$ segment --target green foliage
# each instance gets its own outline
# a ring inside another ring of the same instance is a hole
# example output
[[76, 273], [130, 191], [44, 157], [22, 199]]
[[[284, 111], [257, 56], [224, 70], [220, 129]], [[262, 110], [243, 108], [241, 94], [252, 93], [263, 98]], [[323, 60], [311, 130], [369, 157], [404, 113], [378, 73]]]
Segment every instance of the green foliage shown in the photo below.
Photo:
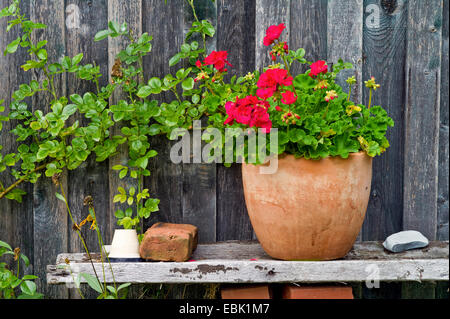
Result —
[[[10, 245], [0, 240], [0, 299], [42, 299], [43, 295], [38, 292], [34, 280], [39, 278], [32, 275], [25, 275], [20, 279], [20, 264], [27, 268], [30, 264], [29, 260], [25, 255], [21, 254], [20, 249], [16, 248], [14, 251]], [[11, 271], [5, 262], [1, 262], [1, 259], [9, 255], [13, 257], [17, 267], [16, 272]]]

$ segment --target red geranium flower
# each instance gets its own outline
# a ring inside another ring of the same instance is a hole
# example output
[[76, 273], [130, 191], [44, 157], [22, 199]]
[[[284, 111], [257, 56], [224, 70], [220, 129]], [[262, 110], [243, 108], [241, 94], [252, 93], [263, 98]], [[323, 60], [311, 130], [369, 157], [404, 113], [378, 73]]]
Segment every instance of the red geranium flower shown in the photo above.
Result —
[[215, 68], [220, 72], [226, 72], [225, 65], [233, 66], [227, 61], [227, 55], [228, 55], [227, 51], [212, 51], [212, 52], [209, 56], [205, 58], [204, 63], [206, 65], [214, 65]]
[[259, 80], [257, 86], [260, 90], [257, 91], [257, 95], [261, 98], [266, 99], [269, 97], [273, 96], [273, 95], [280, 85], [283, 86], [288, 86], [292, 85], [293, 81], [292, 77], [288, 75], [288, 71], [283, 69], [269, 69], [261, 75]]
[[266, 37], [265, 35], [264, 40], [263, 44], [266, 46], [269, 46], [274, 43], [274, 41], [278, 39], [283, 31], [286, 27], [284, 23], [282, 23], [277, 26], [278, 25], [273, 25], [269, 27], [266, 31]]
[[297, 97], [295, 96], [293, 92], [289, 91], [287, 91], [282, 94], [282, 102], [285, 104], [289, 105], [295, 103], [297, 101]]
[[311, 65], [311, 70], [309, 74], [311, 77], [316, 76], [322, 73], [324, 73], [324, 74], [328, 72], [328, 66], [327, 66], [325, 61], [319, 60]]
[[195, 65], [199, 68], [201, 69], [202, 68], [202, 64], [200, 60], [197, 60]]
[[270, 88], [258, 89], [257, 92], [257, 96], [262, 99], [265, 100], [273, 96], [276, 90], [276, 88], [272, 87], [268, 87]]
[[248, 96], [242, 99], [237, 98], [235, 103], [231, 102], [227, 102], [225, 107], [228, 117], [223, 124], [227, 125], [231, 125], [235, 122], [246, 125], [250, 127], [256, 127], [263, 128], [266, 133], [270, 132], [272, 125], [268, 112], [269, 105], [267, 102], [259, 100], [256, 96]]

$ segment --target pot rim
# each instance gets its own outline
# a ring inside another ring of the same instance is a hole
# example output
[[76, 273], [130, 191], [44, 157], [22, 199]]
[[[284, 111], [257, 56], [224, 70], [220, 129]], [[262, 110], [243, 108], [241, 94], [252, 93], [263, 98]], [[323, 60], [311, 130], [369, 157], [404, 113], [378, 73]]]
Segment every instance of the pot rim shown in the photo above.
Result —
[[[304, 157], [294, 158], [296, 159], [313, 160], [317, 161], [319, 160], [330, 159], [334, 159], [336, 158], [344, 160], [349, 159], [347, 158], [343, 158], [340, 156], [330, 156], [330, 155], [324, 158], [314, 159], [307, 159]], [[352, 157], [357, 156], [363, 156], [365, 155], [369, 157], [365, 151], [361, 151], [357, 152], [349, 153], [349, 157], [352, 156]], [[292, 154], [287, 153], [283, 153], [278, 155], [279, 159], [281, 158], [290, 157], [296, 157]]]
[[[339, 156], [328, 156], [324, 158], [314, 159], [307, 159], [304, 157], [295, 158], [294, 154], [284, 153], [278, 155], [278, 160], [282, 160], [288, 158], [293, 158], [296, 160], [300, 160], [315, 161], [317, 162], [322, 160], [339, 159], [343, 160], [347, 160], [351, 157], [361, 156], [365, 156], [364, 155], [370, 159], [374, 159], [368, 155], [365, 151], [361, 151], [357, 152], [349, 153], [349, 157], [345, 159]], [[256, 164], [243, 162], [242, 165], [267, 166], [269, 165], [269, 161], [263, 164]]]

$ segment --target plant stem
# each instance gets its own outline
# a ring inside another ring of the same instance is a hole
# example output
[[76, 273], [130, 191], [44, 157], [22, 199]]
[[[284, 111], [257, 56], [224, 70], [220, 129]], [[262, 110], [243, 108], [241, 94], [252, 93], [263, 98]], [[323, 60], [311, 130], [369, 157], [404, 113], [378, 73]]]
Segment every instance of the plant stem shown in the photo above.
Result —
[[370, 89], [369, 98], [368, 109], [372, 108], [371, 107], [372, 97], [372, 93], [373, 89], [371, 87]]
[[[77, 291], [82, 299], [85, 299], [84, 295], [83, 295], [81, 290], [76, 284], [76, 287]], [[70, 264], [69, 267], [68, 267], [73, 281], [75, 282], [75, 278], [73, 273], [70, 267]]]
[[[80, 230], [78, 228], [76, 231], [79, 237], [88, 256], [89, 260], [91, 264], [96, 277], [99, 283], [102, 288], [103, 293], [105, 293], [105, 291], [103, 291], [103, 288], [100, 283], [99, 277], [94, 266], [92, 257], [90, 253], [85, 240]], [[61, 184], [62, 183], [59, 183], [61, 192], [61, 194], [65, 200], [66, 207], [68, 211], [71, 220], [73, 224], [73, 225], [77, 225], [74, 219], [69, 206], [68, 203], [64, 190]]]
[[17, 257], [18, 257], [17, 260], [17, 278], [19, 278], [20, 272], [20, 252]]
[[[187, 1], [191, 7], [193, 12], [194, 17], [196, 21], [196, 22], [201, 23], [196, 13], [195, 7], [194, 4], [194, 0], [187, 0]], [[205, 57], [207, 53], [206, 42], [206, 38], [205, 33], [202, 32], [203, 45], [204, 49], [205, 53], [204, 51]]]
[[349, 87], [348, 100], [347, 100], [349, 103], [350, 99], [352, 92], [352, 87], [351, 84]]
[[30, 175], [47, 167], [47, 163], [36, 168], [30, 172], [25, 176], [17, 181], [1, 193], [0, 194], [0, 199], [1, 199], [7, 195], [10, 192], [22, 183], [25, 182]]
[[179, 95], [176, 90], [176, 86], [175, 88], [172, 88], [171, 90], [175, 95], [177, 99], [181, 104], [182, 102], [182, 101], [179, 96]]

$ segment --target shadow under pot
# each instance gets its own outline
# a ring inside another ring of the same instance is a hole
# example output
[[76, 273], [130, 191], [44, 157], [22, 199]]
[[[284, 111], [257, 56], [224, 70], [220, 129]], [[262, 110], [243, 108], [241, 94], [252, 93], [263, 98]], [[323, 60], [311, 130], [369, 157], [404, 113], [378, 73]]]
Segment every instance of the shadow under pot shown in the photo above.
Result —
[[139, 249], [139, 242], [136, 230], [132, 229], [116, 229], [114, 233], [113, 240], [111, 246], [110, 245], [109, 260], [112, 262], [139, 262], [143, 260], [140, 258]]

